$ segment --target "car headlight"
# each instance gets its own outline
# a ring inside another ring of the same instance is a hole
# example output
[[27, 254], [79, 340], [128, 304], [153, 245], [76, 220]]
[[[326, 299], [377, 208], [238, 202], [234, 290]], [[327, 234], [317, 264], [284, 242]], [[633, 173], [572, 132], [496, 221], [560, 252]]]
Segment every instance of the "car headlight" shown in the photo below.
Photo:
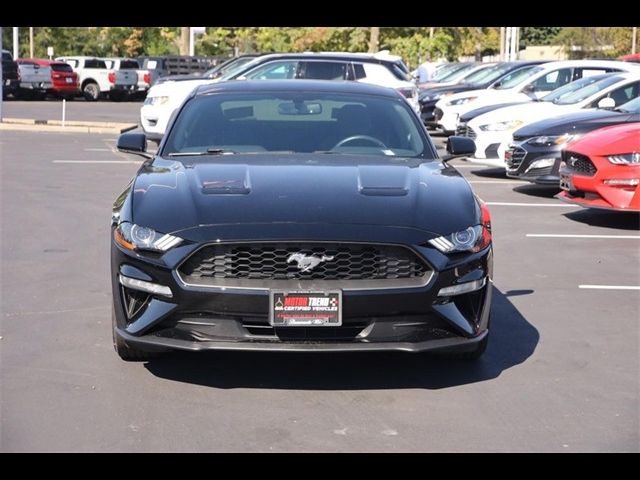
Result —
[[633, 152], [633, 153], [613, 155], [607, 157], [610, 163], [620, 165], [627, 165], [640, 166], [640, 152]]
[[563, 134], [565, 135], [546, 136], [542, 136], [534, 137], [528, 140], [527, 143], [532, 145], [541, 147], [544, 146], [563, 145], [579, 138], [581, 135], [569, 134]]
[[420, 97], [420, 101], [423, 102], [433, 101], [437, 100], [441, 98], [446, 94], [442, 93], [438, 93], [436, 94], [428, 95], [424, 95]]
[[512, 120], [508, 121], [497, 122], [479, 126], [480, 130], [485, 131], [505, 131], [514, 130], [521, 126], [524, 122], [521, 120]]
[[153, 97], [147, 97], [144, 102], [144, 105], [157, 105], [155, 106], [163, 105], [169, 102], [169, 96], [155, 96]]
[[150, 228], [141, 226], [127, 222], [122, 222], [114, 229], [114, 239], [117, 244], [128, 250], [145, 250], [159, 252], [164, 252], [178, 245], [183, 242], [182, 238], [167, 234], [161, 234]]
[[478, 98], [477, 96], [471, 96], [469, 97], [465, 97], [452, 100], [448, 102], [447, 101], [447, 106], [453, 106], [462, 105], [472, 101]]
[[429, 240], [428, 243], [443, 253], [469, 252], [473, 253], [481, 251], [490, 245], [492, 237], [491, 232], [491, 219], [489, 210], [484, 202], [479, 201], [481, 210], [481, 224], [469, 227], [463, 230]]

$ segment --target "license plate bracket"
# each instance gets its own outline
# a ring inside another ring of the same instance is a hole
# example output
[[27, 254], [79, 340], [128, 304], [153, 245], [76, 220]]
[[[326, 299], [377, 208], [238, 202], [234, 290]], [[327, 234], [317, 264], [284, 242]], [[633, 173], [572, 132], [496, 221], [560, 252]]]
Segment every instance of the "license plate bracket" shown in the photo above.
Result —
[[272, 326], [301, 327], [333, 327], [342, 325], [342, 290], [319, 291], [297, 290], [272, 290], [270, 293], [269, 322]]

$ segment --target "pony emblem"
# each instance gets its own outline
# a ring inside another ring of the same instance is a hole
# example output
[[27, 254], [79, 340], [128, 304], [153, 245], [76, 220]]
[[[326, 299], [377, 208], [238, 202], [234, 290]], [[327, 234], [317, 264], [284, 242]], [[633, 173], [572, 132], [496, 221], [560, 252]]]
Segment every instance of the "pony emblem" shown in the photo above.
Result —
[[308, 256], [302, 253], [295, 253], [288, 256], [287, 263], [297, 262], [297, 267], [302, 273], [310, 271], [318, 265], [323, 262], [334, 260], [333, 256], [322, 255], [322, 257], [312, 256], [314, 255]]

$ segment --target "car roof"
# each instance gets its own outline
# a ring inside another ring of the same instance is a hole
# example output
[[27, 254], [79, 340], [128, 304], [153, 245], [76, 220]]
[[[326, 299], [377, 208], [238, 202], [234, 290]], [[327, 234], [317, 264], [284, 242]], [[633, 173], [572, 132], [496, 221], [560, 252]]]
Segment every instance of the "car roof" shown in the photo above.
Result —
[[303, 52], [301, 53], [275, 53], [267, 54], [256, 57], [258, 60], [265, 61], [273, 59], [306, 59], [310, 58], [328, 60], [345, 60], [347, 61], [354, 60], [376, 62], [397, 62], [402, 60], [401, 57], [387, 54], [382, 55], [366, 53], [342, 52]]
[[66, 65], [66, 63], [62, 61], [56, 60], [45, 59], [37, 58], [19, 58], [15, 60], [19, 63], [22, 62], [31, 62], [36, 63], [40, 65], [50, 65], [59, 64]]
[[400, 96], [395, 89], [371, 84], [349, 81], [316, 80], [306, 79], [286, 80], [237, 80], [201, 85], [194, 90], [194, 95], [199, 96], [213, 93], [234, 92], [312, 92], [345, 93], [374, 95], [395, 98]]

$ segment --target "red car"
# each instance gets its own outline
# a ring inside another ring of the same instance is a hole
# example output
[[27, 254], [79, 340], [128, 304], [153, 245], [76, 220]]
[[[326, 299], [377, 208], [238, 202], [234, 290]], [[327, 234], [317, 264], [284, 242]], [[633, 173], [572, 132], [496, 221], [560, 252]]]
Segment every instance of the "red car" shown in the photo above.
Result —
[[564, 190], [557, 196], [560, 200], [585, 207], [634, 212], [640, 212], [640, 123], [628, 123], [595, 130], [587, 134], [580, 139], [568, 145], [566, 150], [562, 154], [562, 162], [560, 166], [560, 187]]
[[78, 74], [74, 72], [71, 66], [66, 63], [58, 61], [45, 59], [28, 59], [32, 62], [44, 66], [51, 66], [51, 73], [52, 87], [48, 89], [48, 93], [68, 99], [70, 99], [80, 94], [80, 87], [78, 81]]

